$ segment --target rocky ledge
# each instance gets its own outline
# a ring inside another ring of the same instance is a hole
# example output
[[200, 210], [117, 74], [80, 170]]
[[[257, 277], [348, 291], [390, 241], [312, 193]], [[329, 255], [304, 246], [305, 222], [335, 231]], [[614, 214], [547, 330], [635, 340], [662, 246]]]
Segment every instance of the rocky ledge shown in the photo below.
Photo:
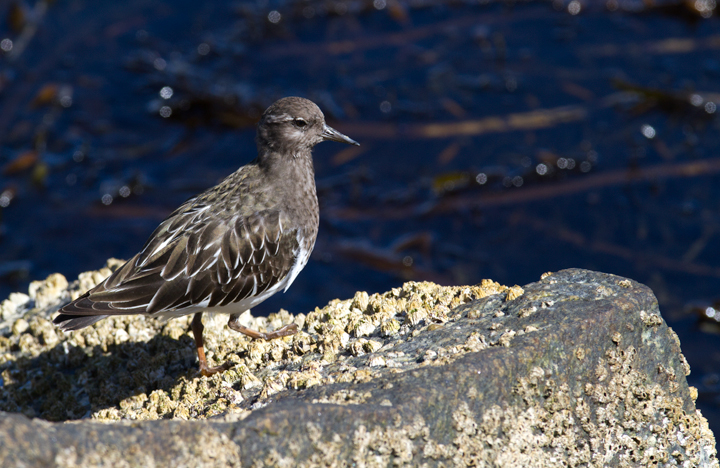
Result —
[[206, 319], [206, 347], [211, 362], [235, 361], [235, 368], [207, 379], [197, 374], [194, 346], [186, 317], [165, 322], [141, 317], [113, 317], [79, 332], [63, 334], [50, 323], [56, 307], [103, 279], [119, 262], [112, 259], [102, 271], [86, 273], [70, 285], [60, 274], [32, 284], [28, 295], [16, 293], [0, 304], [0, 466], [445, 466], [530, 467], [671, 466], [718, 467], [714, 436], [694, 403], [698, 391], [687, 385], [688, 366], [675, 333], [664, 323], [651, 289], [630, 280], [580, 269], [545, 274], [537, 283], [509, 288], [487, 280], [476, 286], [444, 287], [429, 283], [408, 283], [384, 294], [357, 293], [351, 300], [337, 300], [306, 315], [282, 311], [267, 318], [242, 317], [247, 326], [269, 330], [294, 321], [302, 329], [297, 335], [268, 342], [252, 340], [225, 327], [225, 318]]

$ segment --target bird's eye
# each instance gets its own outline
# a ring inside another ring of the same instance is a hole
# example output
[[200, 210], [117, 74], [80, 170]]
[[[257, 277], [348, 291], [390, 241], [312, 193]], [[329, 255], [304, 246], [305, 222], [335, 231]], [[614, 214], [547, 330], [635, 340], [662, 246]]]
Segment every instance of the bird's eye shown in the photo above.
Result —
[[297, 118], [293, 120], [293, 124], [297, 127], [299, 128], [303, 128], [307, 126], [307, 122], [304, 120], [300, 118]]

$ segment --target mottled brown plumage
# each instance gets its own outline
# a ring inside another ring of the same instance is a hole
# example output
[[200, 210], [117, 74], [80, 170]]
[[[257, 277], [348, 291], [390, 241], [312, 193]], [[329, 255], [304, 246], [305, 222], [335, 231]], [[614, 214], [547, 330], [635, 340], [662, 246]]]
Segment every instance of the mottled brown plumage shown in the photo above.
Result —
[[187, 201], [159, 225], [139, 252], [102, 283], [61, 309], [54, 321], [63, 330], [78, 330], [110, 315], [139, 314], [170, 317], [194, 314], [193, 326], [202, 374], [209, 375], [227, 369], [228, 364], [212, 368], [207, 365], [202, 342], [202, 311], [230, 314], [229, 327], [254, 337], [270, 339], [295, 333], [297, 329], [293, 324], [271, 333], [260, 333], [241, 326], [236, 319], [241, 313], [263, 301], [281, 289], [287, 289], [308, 260], [318, 233], [319, 213], [311, 151], [318, 142], [330, 140], [353, 144], [357, 143], [326, 125], [321, 111], [313, 102], [302, 98], [290, 97], [279, 100], [265, 111], [258, 126], [256, 159], [229, 176], [218, 185]]

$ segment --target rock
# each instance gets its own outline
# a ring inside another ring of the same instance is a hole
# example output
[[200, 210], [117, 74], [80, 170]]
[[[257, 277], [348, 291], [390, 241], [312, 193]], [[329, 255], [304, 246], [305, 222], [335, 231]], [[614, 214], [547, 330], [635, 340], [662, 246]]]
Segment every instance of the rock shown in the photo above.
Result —
[[43, 281], [33, 281], [29, 287], [29, 297], [35, 301], [36, 308], [45, 308], [59, 302], [66, 291], [68, 287], [68, 283], [64, 276], [58, 273], [54, 273], [49, 276]]
[[16, 320], [13, 325], [12, 330], [13, 335], [18, 335], [18, 336], [24, 333], [30, 327], [29, 323], [25, 320], [21, 318], [17, 320]]
[[30, 301], [30, 297], [28, 295], [21, 293], [11, 293], [8, 298], [0, 303], [0, 319], [5, 320], [9, 320], [15, 317], [18, 311]]
[[[429, 283], [408, 283], [385, 294], [359, 294], [298, 317], [284, 311], [265, 319], [244, 315], [243, 321], [260, 329], [294, 321], [303, 327], [298, 335], [268, 342], [253, 341], [224, 327], [225, 319], [211, 320], [206, 329], [208, 354], [216, 363], [231, 358], [237, 365], [226, 373], [209, 378], [199, 377], [186, 317], [165, 323], [138, 317], [113, 317], [77, 333], [51, 335], [42, 314], [28, 319], [25, 333], [0, 336], [1, 375], [0, 412], [0, 466], [84, 466], [99, 465], [146, 466], [391, 466], [673, 466], [718, 467], [714, 436], [693, 401], [697, 394], [685, 381], [690, 369], [680, 351], [679, 339], [660, 317], [657, 302], [649, 288], [621, 277], [581, 270], [564, 270], [521, 288], [508, 288], [489, 281], [469, 287], [442, 287]], [[87, 418], [74, 424], [51, 423], [26, 416], [58, 421]], [[121, 420], [107, 425], [95, 422]]]

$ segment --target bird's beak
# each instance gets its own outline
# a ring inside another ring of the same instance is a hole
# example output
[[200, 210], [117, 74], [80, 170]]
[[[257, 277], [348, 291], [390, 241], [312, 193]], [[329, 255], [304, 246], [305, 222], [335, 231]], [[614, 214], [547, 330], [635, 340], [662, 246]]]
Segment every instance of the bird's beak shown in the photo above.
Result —
[[321, 134], [324, 140], [329, 140], [359, 146], [361, 145], [358, 142], [339, 132], [326, 124], [323, 124], [323, 130]]

